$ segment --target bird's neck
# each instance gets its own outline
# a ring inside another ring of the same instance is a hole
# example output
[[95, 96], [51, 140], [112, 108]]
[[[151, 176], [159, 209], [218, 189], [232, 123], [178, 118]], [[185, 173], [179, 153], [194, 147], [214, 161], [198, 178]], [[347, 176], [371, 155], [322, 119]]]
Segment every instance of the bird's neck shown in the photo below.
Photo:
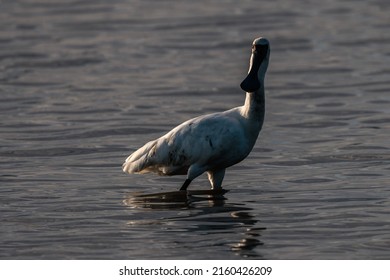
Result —
[[255, 92], [247, 92], [244, 106], [242, 106], [241, 112], [242, 116], [246, 118], [247, 119], [258, 122], [259, 122], [261, 126], [264, 120], [265, 108], [265, 101], [264, 82], [262, 82], [260, 88]]

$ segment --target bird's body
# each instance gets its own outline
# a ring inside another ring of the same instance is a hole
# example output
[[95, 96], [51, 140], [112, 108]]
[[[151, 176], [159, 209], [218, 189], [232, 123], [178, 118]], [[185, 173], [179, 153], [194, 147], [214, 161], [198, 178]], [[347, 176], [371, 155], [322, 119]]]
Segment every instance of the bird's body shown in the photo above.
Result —
[[[243, 160], [252, 150], [263, 124], [265, 100], [264, 95], [264, 77], [267, 66], [261, 71], [261, 63], [256, 66], [256, 75], [260, 81], [257, 89], [252, 92], [248, 91], [244, 105], [222, 112], [200, 116], [187, 121], [179, 125], [163, 136], [147, 143], [128, 157], [123, 165], [123, 170], [128, 173], [143, 173], [154, 172], [160, 175], [187, 175], [187, 179], [180, 190], [185, 190], [193, 179], [207, 171], [212, 189], [221, 188], [222, 181], [225, 173], [225, 169]], [[253, 72], [251, 78], [249, 77], [256, 62], [252, 53], [251, 68], [247, 79], [241, 84], [242, 88], [252, 88]], [[268, 65], [269, 49], [267, 39], [259, 38], [257, 39], [260, 45], [267, 45], [267, 51], [262, 55]]]

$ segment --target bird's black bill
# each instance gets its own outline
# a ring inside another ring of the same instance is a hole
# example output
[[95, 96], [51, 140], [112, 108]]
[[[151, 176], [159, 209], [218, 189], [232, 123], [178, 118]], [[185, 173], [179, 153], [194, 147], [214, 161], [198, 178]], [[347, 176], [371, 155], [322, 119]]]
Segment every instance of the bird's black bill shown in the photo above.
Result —
[[247, 76], [242, 82], [240, 86], [244, 91], [249, 92], [256, 92], [260, 87], [260, 83], [258, 77], [258, 71], [262, 62], [266, 56], [268, 51], [268, 45], [254, 45], [252, 50], [251, 67]]

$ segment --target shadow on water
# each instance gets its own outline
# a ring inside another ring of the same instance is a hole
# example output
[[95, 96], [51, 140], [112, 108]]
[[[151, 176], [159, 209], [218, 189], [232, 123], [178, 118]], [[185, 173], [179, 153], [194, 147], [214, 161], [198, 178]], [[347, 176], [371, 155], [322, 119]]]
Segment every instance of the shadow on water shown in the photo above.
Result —
[[124, 204], [131, 207], [138, 208], [163, 209], [170, 209], [191, 208], [194, 203], [198, 201], [207, 201], [212, 206], [223, 205], [225, 199], [224, 194], [228, 192], [227, 190], [216, 190], [218, 191], [210, 190], [191, 190], [186, 191], [180, 191], [166, 192], [147, 194], [139, 193], [135, 193], [130, 195], [124, 200]]
[[[131, 208], [137, 210], [144, 210], [140, 213], [142, 217], [131, 220], [127, 223], [133, 227], [150, 227], [150, 230], [156, 230], [156, 226], [164, 229], [164, 231], [175, 232], [180, 236], [186, 235], [186, 238], [178, 238], [170, 241], [174, 243], [181, 244], [183, 239], [187, 242], [202, 242], [201, 237], [214, 240], [212, 244], [209, 245], [211, 249], [216, 247], [223, 248], [227, 248], [236, 255], [243, 257], [260, 258], [264, 258], [257, 252], [253, 250], [264, 242], [260, 241], [261, 233], [267, 228], [256, 226], [258, 221], [253, 213], [253, 209], [241, 204], [229, 202], [225, 195], [229, 191], [225, 190], [214, 191], [212, 190], [189, 190], [187, 191], [179, 191], [147, 194], [141, 193], [128, 194], [122, 203]], [[152, 215], [154, 217], [148, 220], [148, 215]], [[152, 213], [145, 210], [153, 210]]]

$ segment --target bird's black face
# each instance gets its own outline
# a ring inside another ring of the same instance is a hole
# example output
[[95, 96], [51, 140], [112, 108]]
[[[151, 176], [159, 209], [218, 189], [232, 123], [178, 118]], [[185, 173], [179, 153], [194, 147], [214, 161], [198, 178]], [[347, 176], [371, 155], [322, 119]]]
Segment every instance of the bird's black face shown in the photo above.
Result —
[[269, 49], [269, 44], [267, 40], [263, 38], [255, 40], [252, 46], [252, 54], [250, 64], [251, 65], [247, 76], [240, 85], [243, 90], [247, 92], [256, 92], [260, 87], [260, 82], [258, 78], [258, 72], [261, 65], [264, 60], [267, 56]]
[[259, 61], [259, 65], [261, 64], [264, 59], [267, 56], [269, 45], [267, 44], [263, 45], [253, 45], [252, 48], [252, 52], [256, 57], [255, 59]]

